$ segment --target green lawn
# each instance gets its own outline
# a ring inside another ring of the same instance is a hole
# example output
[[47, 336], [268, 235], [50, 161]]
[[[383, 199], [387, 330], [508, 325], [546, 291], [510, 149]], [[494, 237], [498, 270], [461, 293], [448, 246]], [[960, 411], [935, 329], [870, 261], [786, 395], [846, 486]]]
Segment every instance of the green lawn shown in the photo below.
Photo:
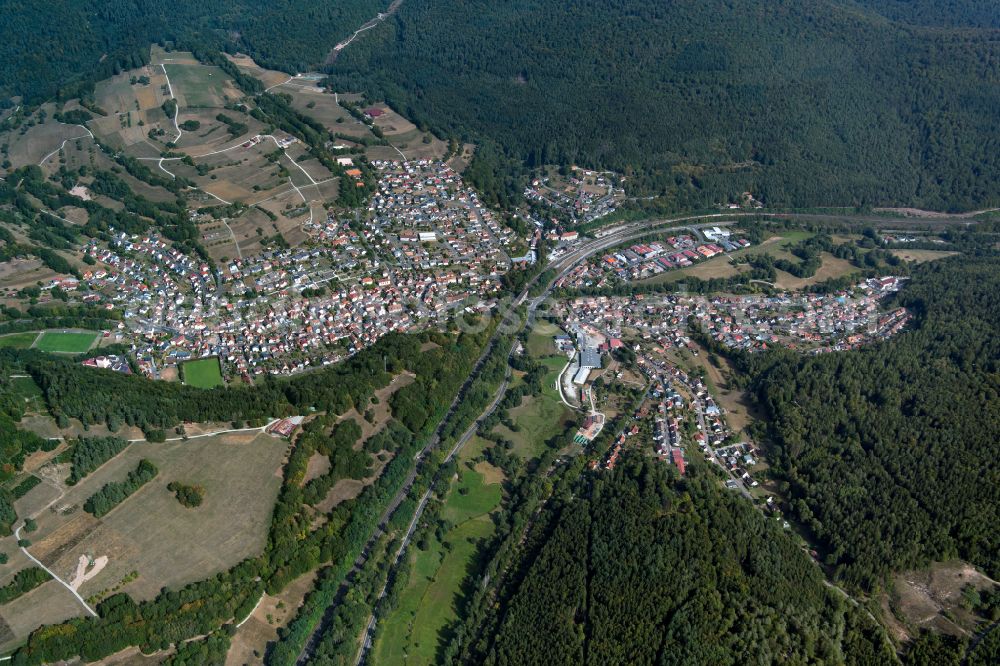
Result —
[[37, 349], [48, 352], [63, 353], [82, 353], [88, 351], [97, 338], [98, 334], [93, 332], [69, 332], [45, 331], [35, 344]]
[[38, 336], [38, 331], [16, 333], [0, 336], [0, 348], [5, 348], [26, 349], [33, 343]]
[[[166, 70], [175, 94], [182, 96], [188, 107], [221, 107], [224, 103], [224, 85], [228, 77], [222, 70], [214, 66], [179, 64], [165, 64]], [[232, 117], [237, 117], [232, 113], [226, 113]]]
[[[408, 557], [410, 569], [408, 582], [392, 612], [382, 620], [379, 636], [374, 646], [372, 664], [410, 664], [417, 665], [438, 663], [437, 652], [441, 634], [457, 617], [456, 605], [462, 584], [474, 562], [477, 542], [493, 533], [494, 525], [488, 514], [500, 503], [501, 488], [498, 484], [484, 484], [482, 475], [463, 467], [458, 481], [452, 484], [441, 516], [457, 523], [445, 536], [448, 548], [434, 538], [429, 539], [428, 549], [411, 548]], [[462, 487], [469, 491], [463, 495]]]
[[483, 475], [475, 471], [463, 468], [457, 483], [453, 483], [441, 512], [441, 516], [453, 524], [458, 524], [487, 513], [500, 503], [501, 497], [501, 487], [497, 484], [485, 484]]
[[554, 341], [554, 335], [546, 335], [532, 331], [529, 335], [526, 346], [528, 353], [535, 358], [541, 358], [555, 354], [557, 351]]
[[182, 364], [184, 383], [191, 386], [207, 389], [223, 385], [223, 381], [218, 358], [212, 357], [186, 362]]
[[548, 369], [542, 384], [542, 395], [553, 399], [560, 403], [559, 395], [555, 386], [556, 379], [565, 367], [569, 359], [562, 355], [542, 359], [541, 361]]
[[16, 377], [11, 380], [11, 387], [15, 396], [20, 400], [23, 401], [26, 412], [33, 412], [41, 414], [47, 413], [47, 409], [41, 389], [31, 377]]

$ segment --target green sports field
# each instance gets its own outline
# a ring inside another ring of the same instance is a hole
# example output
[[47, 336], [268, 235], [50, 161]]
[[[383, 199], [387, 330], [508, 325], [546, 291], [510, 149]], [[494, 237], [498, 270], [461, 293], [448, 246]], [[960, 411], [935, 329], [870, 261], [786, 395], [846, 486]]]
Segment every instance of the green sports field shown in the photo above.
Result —
[[38, 339], [35, 344], [36, 348], [42, 351], [60, 353], [80, 353], [88, 351], [99, 334], [92, 332], [70, 332], [46, 331]]
[[214, 357], [185, 362], [182, 364], [184, 383], [188, 385], [200, 388], [211, 388], [223, 385], [223, 380], [218, 359]]

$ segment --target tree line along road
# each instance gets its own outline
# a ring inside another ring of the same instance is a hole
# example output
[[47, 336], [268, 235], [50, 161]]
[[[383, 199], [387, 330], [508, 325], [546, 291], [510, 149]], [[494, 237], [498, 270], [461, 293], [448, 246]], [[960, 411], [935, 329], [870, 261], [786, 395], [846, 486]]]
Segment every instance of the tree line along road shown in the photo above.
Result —
[[[701, 238], [701, 229], [714, 226], [728, 226], [736, 223], [742, 218], [796, 219], [801, 221], [850, 220], [872, 224], [900, 224], [900, 219], [867, 216], [784, 213], [769, 213], [756, 211], [701, 214], [632, 222], [601, 230], [602, 236], [588, 241], [553, 261], [544, 272], [531, 279], [503, 315], [507, 321], [522, 304], [527, 303], [524, 319], [515, 335], [533, 326], [537, 309], [550, 295], [556, 283], [582, 262], [599, 252], [659, 230], [687, 230]], [[296, 663], [303, 664], [311, 657], [327, 620], [344, 596], [355, 574], [366, 562], [371, 548], [383, 534], [389, 518], [407, 496], [416, 478], [418, 468], [432, 450], [438, 446], [443, 428], [466, 392], [478, 376], [486, 359], [498, 342], [502, 331], [496, 330], [426, 446], [414, 458], [414, 463], [408, 476], [381, 516], [378, 524], [342, 585], [332, 605], [325, 611], [323, 619], [312, 632]], [[471, 437], [480, 421], [492, 414], [502, 398], [510, 376], [509, 363], [506, 377], [493, 401], [455, 444], [445, 460], [450, 460]], [[370, 646], [372, 633], [377, 623], [377, 615], [373, 610], [365, 629], [364, 639], [356, 663], [362, 663]], [[429, 490], [421, 500], [393, 566], [398, 565], [429, 495]], [[544, 275], [550, 275], [541, 294], [529, 299], [529, 294]], [[967, 225], [968, 220], [954, 220]], [[513, 345], [507, 357], [513, 352]]]

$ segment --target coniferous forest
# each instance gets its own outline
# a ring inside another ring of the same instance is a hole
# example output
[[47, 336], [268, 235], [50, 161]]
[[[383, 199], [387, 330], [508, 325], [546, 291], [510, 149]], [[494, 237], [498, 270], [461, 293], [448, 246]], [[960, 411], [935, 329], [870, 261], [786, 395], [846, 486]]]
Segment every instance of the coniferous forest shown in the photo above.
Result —
[[481, 145], [468, 176], [491, 200], [508, 201], [519, 197], [526, 168], [548, 163], [575, 163], [625, 172], [632, 191], [663, 196], [666, 205], [680, 211], [731, 199], [748, 190], [771, 205], [912, 205], [937, 209], [968, 209], [997, 203], [996, 186], [1000, 181], [1000, 129], [994, 121], [1000, 98], [995, 40], [1000, 14], [995, 2], [960, 0], [947, 3], [874, 0], [805, 3], [792, 0], [650, 3], [637, 0], [576, 0], [555, 4], [544, 0], [403, 2], [390, 18], [337, 55], [331, 48], [386, 6], [371, 0], [256, 5], [242, 1], [109, 3], [5, 3], [0, 39], [23, 56], [0, 62], [0, 94], [33, 102], [78, 94], [106, 75], [146, 63], [149, 42], [249, 53], [265, 66], [294, 72], [320, 69], [331, 74], [331, 86], [383, 97], [412, 120], [444, 137], [466, 138]]
[[680, 482], [665, 465], [634, 455], [612, 472], [584, 476], [553, 498], [536, 520], [539, 539], [528, 539], [524, 557], [497, 591], [497, 601], [480, 625], [463, 628], [475, 639], [461, 646], [464, 662], [503, 665], [556, 664], [676, 664], [815, 663], [888, 664], [896, 660], [877, 625], [823, 583], [821, 571], [773, 521], [767, 521], [748, 502], [719, 488], [708, 467], [692, 478]]
[[[574, 0], [564, 3], [530, 0], [503, 3], [475, 0], [463, 3], [439, 2], [404, 3], [386, 29], [345, 51], [331, 68], [333, 85], [341, 89], [376, 89], [412, 118], [441, 132], [487, 138], [471, 176], [498, 200], [517, 196], [519, 180], [508, 177], [525, 164], [574, 163], [626, 172], [633, 191], [668, 194], [676, 209], [689, 209], [727, 200], [748, 189], [771, 205], [869, 205], [896, 202], [936, 209], [963, 209], [995, 202], [1000, 169], [995, 111], [1000, 102], [994, 32], [977, 27], [998, 20], [996, 3], [954, 2], [935, 12], [932, 3], [755, 1], [650, 3], [637, 0]], [[944, 19], [964, 25], [947, 30], [917, 25]]]

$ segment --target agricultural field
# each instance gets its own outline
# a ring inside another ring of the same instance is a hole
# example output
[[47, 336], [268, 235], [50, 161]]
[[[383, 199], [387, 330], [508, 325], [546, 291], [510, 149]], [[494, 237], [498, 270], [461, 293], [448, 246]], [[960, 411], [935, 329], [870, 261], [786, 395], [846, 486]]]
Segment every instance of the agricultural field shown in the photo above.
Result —
[[94, 344], [98, 337], [98, 333], [86, 331], [44, 331], [36, 341], [34, 347], [42, 351], [56, 353], [82, 353], [88, 351]]
[[457, 609], [462, 583], [473, 565], [477, 543], [493, 534], [493, 524], [488, 514], [500, 504], [501, 492], [499, 483], [486, 483], [482, 474], [462, 466], [459, 481], [453, 483], [440, 515], [454, 525], [444, 538], [449, 547], [429, 536], [426, 551], [414, 546], [408, 550], [409, 580], [394, 610], [384, 618], [372, 654], [372, 664], [437, 664], [441, 633], [457, 618]]
[[[279, 469], [287, 449], [287, 441], [255, 431], [160, 443], [134, 443], [72, 488], [57, 481], [38, 485], [14, 504], [20, 515], [30, 516], [29, 509], [36, 506], [38, 530], [31, 535], [30, 552], [63, 579], [73, 582], [81, 554], [94, 560], [108, 557], [105, 567], [79, 586], [81, 596], [92, 599], [116, 587], [138, 600], [154, 597], [162, 587], [176, 588], [219, 572], [264, 548], [268, 519], [280, 485]], [[37, 625], [84, 613], [82, 607], [58, 583], [47, 583], [25, 597], [0, 608], [0, 614], [19, 639]], [[144, 457], [158, 466], [159, 474], [99, 521], [81, 509], [85, 500], [109, 481], [123, 479]], [[205, 488], [204, 503], [196, 508], [184, 508], [166, 487], [173, 480]], [[69, 465], [59, 465], [51, 475], [45, 470], [38, 472], [49, 478], [65, 479]], [[13, 537], [0, 539], [0, 553], [15, 551]], [[3, 574], [15, 570], [9, 564], [3, 568]]]
[[243, 97], [243, 93], [237, 89], [227, 75], [218, 67], [200, 64], [194, 65], [188, 64], [164, 63], [163, 66], [179, 105], [183, 108], [197, 107], [217, 108], [224, 107], [226, 103]]
[[220, 366], [218, 358], [213, 357], [189, 361], [182, 364], [182, 370], [184, 383], [191, 386], [208, 389], [223, 385], [223, 380]]
[[422, 132], [411, 122], [386, 105], [375, 105], [379, 108], [383, 109], [384, 113], [374, 120], [374, 124], [381, 130], [384, 136], [390, 143], [392, 147], [372, 147], [366, 153], [370, 159], [395, 159], [399, 157], [399, 152], [394, 156], [379, 154], [377, 158], [373, 151], [380, 151], [384, 153], [399, 151], [405, 155], [407, 159], [440, 159], [447, 151], [447, 143], [438, 139], [428, 132]]

